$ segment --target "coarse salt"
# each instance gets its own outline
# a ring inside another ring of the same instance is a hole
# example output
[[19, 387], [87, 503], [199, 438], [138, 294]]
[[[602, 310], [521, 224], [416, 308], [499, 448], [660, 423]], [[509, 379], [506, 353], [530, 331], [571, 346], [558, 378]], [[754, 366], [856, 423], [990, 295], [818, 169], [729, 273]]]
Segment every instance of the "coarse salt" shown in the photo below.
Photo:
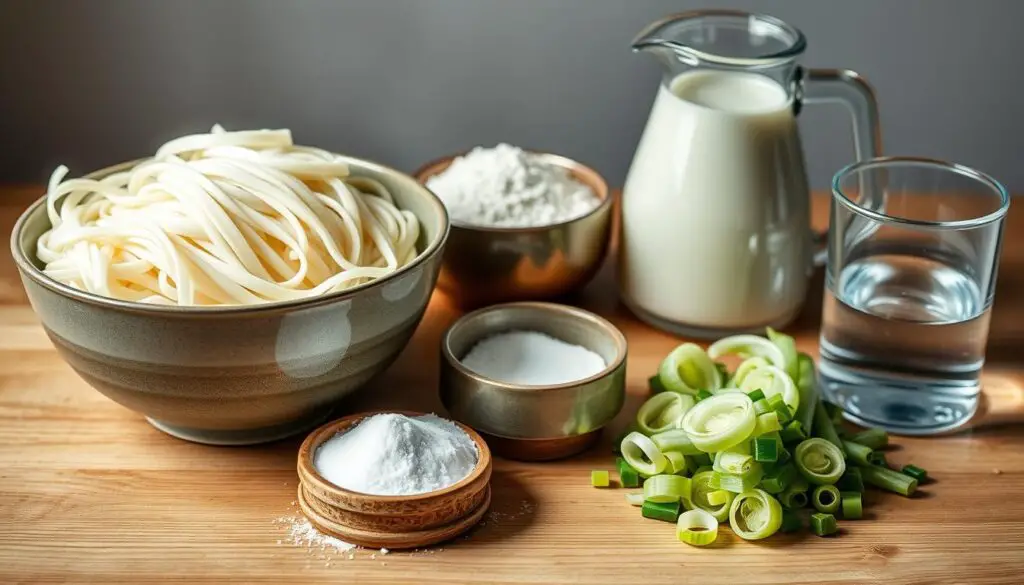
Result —
[[601, 201], [590, 188], [573, 178], [564, 167], [548, 163], [535, 155], [513, 146], [502, 143], [493, 148], [477, 147], [465, 155], [457, 158], [442, 172], [428, 179], [425, 185], [441, 198], [455, 223], [501, 227], [525, 227], [549, 225], [580, 217], [596, 207]]
[[485, 377], [508, 383], [524, 385], [553, 385], [585, 379], [602, 371], [608, 365], [600, 355], [584, 347], [568, 343], [545, 334], [533, 331], [510, 331], [486, 338], [473, 346], [461, 362], [464, 366]]

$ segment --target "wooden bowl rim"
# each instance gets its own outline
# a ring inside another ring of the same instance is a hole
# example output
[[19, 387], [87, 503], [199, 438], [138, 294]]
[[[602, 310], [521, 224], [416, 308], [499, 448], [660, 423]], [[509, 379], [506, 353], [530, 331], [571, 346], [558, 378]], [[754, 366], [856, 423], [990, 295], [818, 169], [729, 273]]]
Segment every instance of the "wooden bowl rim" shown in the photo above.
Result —
[[340, 431], [348, 428], [368, 417], [379, 414], [400, 414], [410, 417], [424, 416], [430, 414], [416, 411], [382, 409], [356, 413], [329, 422], [312, 431], [301, 444], [298, 455], [298, 462], [300, 481], [313, 483], [315, 488], [354, 500], [391, 503], [413, 503], [442, 497], [456, 493], [479, 479], [491, 466], [491, 453], [486, 441], [473, 429], [462, 423], [446, 417], [440, 417], [456, 425], [471, 438], [478, 448], [478, 460], [475, 467], [465, 478], [443, 489], [418, 494], [402, 495], [376, 495], [352, 490], [333, 484], [320, 474], [313, 462], [313, 455], [320, 445]]

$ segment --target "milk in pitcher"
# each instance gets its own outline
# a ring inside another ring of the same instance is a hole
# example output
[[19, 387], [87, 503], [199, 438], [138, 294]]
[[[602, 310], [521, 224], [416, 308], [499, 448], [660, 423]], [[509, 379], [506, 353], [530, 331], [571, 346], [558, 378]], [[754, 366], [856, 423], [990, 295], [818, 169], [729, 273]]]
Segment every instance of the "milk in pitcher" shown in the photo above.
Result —
[[785, 325], [796, 315], [804, 298], [813, 258], [806, 173], [791, 98], [773, 79], [753, 73], [702, 69], [683, 73], [660, 87], [626, 181], [622, 201], [620, 287], [624, 302], [642, 318], [658, 326], [685, 334], [708, 336]]

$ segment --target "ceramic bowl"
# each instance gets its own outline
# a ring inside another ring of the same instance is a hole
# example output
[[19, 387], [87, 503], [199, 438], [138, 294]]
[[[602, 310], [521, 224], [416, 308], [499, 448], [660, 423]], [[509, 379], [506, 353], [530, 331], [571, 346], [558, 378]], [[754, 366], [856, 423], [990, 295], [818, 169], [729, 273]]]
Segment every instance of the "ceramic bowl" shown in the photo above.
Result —
[[[299, 479], [299, 505], [310, 521], [320, 529], [351, 543], [369, 547], [404, 548], [422, 547], [452, 538], [476, 524], [487, 510], [490, 500], [491, 455], [487, 444], [481, 436], [465, 425], [458, 425], [476, 444], [479, 455], [477, 465], [467, 477], [447, 488], [422, 494], [385, 496], [366, 494], [342, 488], [327, 481], [317, 470], [314, 464], [315, 452], [324, 442], [377, 412], [368, 412], [349, 416], [327, 424], [312, 432], [305, 440], [299, 450], [297, 468]], [[408, 416], [418, 416], [424, 413], [398, 411]]]
[[[20, 217], [11, 236], [12, 252], [30, 302], [59, 353], [84, 380], [113, 400], [146, 416], [155, 427], [186, 440], [214, 444], [248, 444], [274, 440], [311, 428], [329, 417], [332, 405], [389, 366], [406, 345], [423, 314], [435, 283], [448, 231], [447, 213], [439, 200], [409, 176], [372, 162], [345, 157], [353, 175], [374, 178], [390, 190], [400, 207], [413, 211], [422, 224], [419, 256], [411, 264], [386, 277], [345, 291], [310, 299], [245, 306], [217, 307], [166, 307], [121, 301], [82, 292], [43, 275], [35, 250], [37, 238], [50, 227], [44, 200], [37, 201]], [[126, 163], [90, 174], [97, 179], [132, 166]]]
[[[621, 332], [604, 318], [578, 308], [558, 304], [525, 302], [498, 305], [475, 311], [460, 318], [446, 331], [441, 340], [440, 392], [443, 404], [453, 417], [482, 433], [496, 453], [505, 457], [524, 460], [544, 460], [561, 458], [583, 451], [595, 441], [600, 430], [618, 414], [624, 404], [627, 343]], [[602, 356], [607, 365], [602, 371], [586, 379], [557, 385], [522, 386], [488, 378], [465, 367], [460, 361], [477, 342], [495, 334], [513, 330], [529, 330], [547, 334], [563, 341], [585, 347]]]
[[[555, 154], [535, 153], [544, 162], [566, 168], [575, 179], [590, 187], [602, 202], [586, 215], [560, 223], [538, 227], [509, 228], [476, 226], [453, 221], [438, 283], [439, 288], [461, 306], [467, 308], [478, 307], [499, 302], [548, 299], [574, 292], [591, 280], [602, 264], [607, 252], [612, 222], [612, 198], [605, 180], [594, 170], [578, 162]], [[452, 155], [427, 164], [414, 174], [423, 185], [433, 176], [444, 171], [458, 155]]]

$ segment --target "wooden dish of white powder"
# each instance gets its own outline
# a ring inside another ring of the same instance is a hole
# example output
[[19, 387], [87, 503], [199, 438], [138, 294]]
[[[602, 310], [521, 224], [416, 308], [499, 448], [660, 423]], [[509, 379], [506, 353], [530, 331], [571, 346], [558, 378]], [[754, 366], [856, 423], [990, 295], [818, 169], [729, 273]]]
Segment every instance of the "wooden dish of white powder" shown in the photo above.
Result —
[[447, 540], [463, 532], [478, 522], [490, 504], [491, 452], [481, 436], [468, 427], [430, 414], [403, 412], [380, 412], [354, 415], [327, 424], [310, 434], [300, 448], [298, 462], [299, 485], [298, 504], [303, 513], [319, 531], [360, 546], [391, 549], [416, 548]]

